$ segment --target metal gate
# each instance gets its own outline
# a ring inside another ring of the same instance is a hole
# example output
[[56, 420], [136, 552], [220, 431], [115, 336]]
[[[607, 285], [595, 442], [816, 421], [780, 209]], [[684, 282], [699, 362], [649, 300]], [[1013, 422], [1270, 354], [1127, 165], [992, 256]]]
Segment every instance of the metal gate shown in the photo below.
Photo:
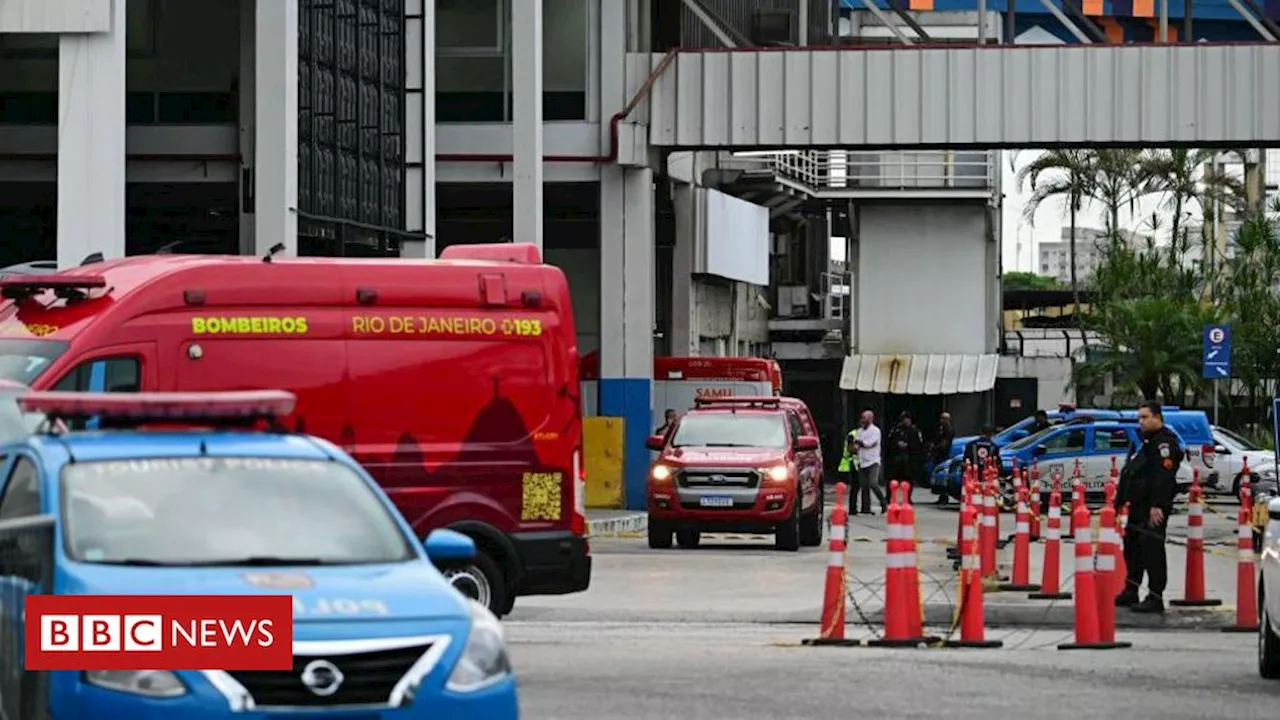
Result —
[[0, 522], [0, 720], [42, 720], [49, 717], [47, 673], [25, 671], [25, 600], [28, 595], [48, 593], [52, 591], [54, 519], [47, 516]]

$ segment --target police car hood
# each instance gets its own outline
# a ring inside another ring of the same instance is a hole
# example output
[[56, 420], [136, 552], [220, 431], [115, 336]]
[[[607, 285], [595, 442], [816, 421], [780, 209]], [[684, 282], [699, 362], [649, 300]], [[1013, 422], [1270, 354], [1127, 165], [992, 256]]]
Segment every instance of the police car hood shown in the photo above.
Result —
[[60, 578], [59, 594], [128, 595], [292, 595], [295, 599], [295, 623], [382, 620], [391, 621], [465, 619], [469, 617], [469, 607], [464, 597], [449, 587], [447, 581], [426, 562], [422, 561], [380, 565], [290, 568], [202, 568], [138, 567], [98, 564], [76, 564], [64, 568]]
[[776, 449], [745, 447], [700, 447], [690, 446], [670, 448], [663, 455], [662, 462], [681, 467], [739, 467], [761, 467], [785, 462], [784, 450]]

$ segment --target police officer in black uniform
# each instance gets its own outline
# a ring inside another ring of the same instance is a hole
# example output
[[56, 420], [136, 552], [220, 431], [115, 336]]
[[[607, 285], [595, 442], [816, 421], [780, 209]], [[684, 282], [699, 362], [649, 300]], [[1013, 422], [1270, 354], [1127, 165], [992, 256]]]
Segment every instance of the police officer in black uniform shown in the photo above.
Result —
[[[1165, 547], [1167, 525], [1177, 490], [1176, 476], [1183, 459], [1178, 436], [1165, 426], [1160, 402], [1148, 401], [1139, 406], [1138, 419], [1141, 429], [1142, 443], [1130, 456], [1121, 475], [1117, 496], [1118, 507], [1128, 502], [1130, 509], [1129, 520], [1124, 540], [1124, 554], [1128, 572], [1124, 589], [1116, 598], [1116, 606], [1129, 606], [1134, 613], [1164, 613], [1163, 593], [1167, 584], [1167, 561]], [[1145, 572], [1147, 577], [1148, 595], [1139, 603], [1137, 595]]]

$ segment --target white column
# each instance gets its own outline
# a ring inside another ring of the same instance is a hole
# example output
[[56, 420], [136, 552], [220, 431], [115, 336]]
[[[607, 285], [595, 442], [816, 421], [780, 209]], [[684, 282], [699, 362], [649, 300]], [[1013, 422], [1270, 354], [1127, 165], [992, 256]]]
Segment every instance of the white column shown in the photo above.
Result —
[[515, 241], [543, 246], [543, 91], [543, 0], [515, 0], [512, 4], [512, 71], [514, 124], [513, 200], [514, 204], [513, 227]]
[[692, 184], [672, 182], [676, 233], [672, 265], [672, 319], [670, 327], [670, 346], [672, 356], [697, 356], [700, 349], [693, 275], [701, 214], [698, 205], [700, 195]]
[[407, 230], [425, 233], [425, 241], [405, 241], [401, 248], [401, 257], [435, 258], [436, 211], [435, 68], [436, 0], [410, 0], [406, 5], [406, 131], [408, 135], [406, 159], [409, 164], [406, 180]]
[[264, 254], [276, 243], [285, 243], [285, 254], [297, 255], [298, 137], [298, 0], [256, 0], [255, 55], [254, 158], [255, 254]]
[[256, 248], [254, 238], [254, 222], [253, 171], [255, 156], [254, 130], [256, 99], [256, 69], [255, 65], [256, 43], [256, 14], [257, 0], [240, 0], [240, 65], [238, 89], [239, 97], [238, 137], [241, 160], [239, 171], [240, 210], [239, 235], [239, 253], [244, 254], [253, 254]]
[[86, 256], [99, 251], [108, 259], [125, 256], [126, 188], [126, 0], [102, 0], [111, 4], [112, 25], [108, 33], [61, 35], [59, 42], [59, 82], [57, 258], [60, 267], [78, 266]]

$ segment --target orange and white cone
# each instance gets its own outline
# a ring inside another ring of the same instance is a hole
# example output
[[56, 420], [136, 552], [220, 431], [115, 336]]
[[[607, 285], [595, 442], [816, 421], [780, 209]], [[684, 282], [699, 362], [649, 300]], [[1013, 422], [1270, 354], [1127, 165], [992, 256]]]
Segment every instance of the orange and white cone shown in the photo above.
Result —
[[1030, 538], [1032, 542], [1038, 542], [1041, 538], [1041, 515], [1042, 511], [1041, 484], [1039, 474], [1038, 465], [1033, 464], [1029, 481], [1030, 491]]
[[1199, 482], [1199, 472], [1197, 467], [1194, 474], [1189, 496], [1184, 592], [1184, 598], [1172, 600], [1169, 605], [1183, 607], [1212, 607], [1222, 605], [1220, 600], [1207, 598], [1205, 586], [1204, 508], [1203, 491]]
[[1060, 560], [1062, 541], [1061, 475], [1054, 474], [1050, 496], [1045, 539], [1043, 546], [1042, 577], [1040, 591], [1029, 595], [1031, 599], [1063, 600], [1072, 598], [1072, 594], [1060, 591], [1061, 576]]
[[1258, 630], [1258, 616], [1256, 578], [1251, 519], [1251, 508], [1246, 507], [1245, 497], [1248, 490], [1241, 483], [1242, 504], [1238, 514], [1237, 615], [1236, 623], [1232, 626], [1222, 629], [1226, 632], [1254, 632]]
[[1097, 612], [1099, 631], [1098, 643], [1091, 649], [1114, 649], [1131, 647], [1131, 643], [1115, 641], [1116, 611], [1115, 598], [1123, 584], [1123, 578], [1117, 576], [1117, 556], [1122, 554], [1119, 537], [1115, 529], [1116, 520], [1115, 503], [1117, 484], [1110, 480], [1105, 487], [1105, 503], [1100, 513], [1098, 552], [1095, 567], [1095, 580], [1097, 587]]
[[890, 485], [890, 502], [887, 515], [888, 522], [886, 584], [884, 608], [884, 638], [868, 641], [868, 645], [878, 647], [915, 647], [934, 642], [936, 638], [924, 636], [918, 631], [920, 610], [918, 588], [913, 592], [909, 586], [914, 574], [911, 570], [914, 563], [912, 546], [914, 539], [912, 530], [904, 523], [910, 508], [899, 502], [900, 494], [909, 493], [909, 486], [894, 480]]
[[998, 507], [997, 503], [998, 485], [994, 474], [989, 468], [986, 479], [982, 487], [982, 523], [980, 532], [981, 552], [981, 570], [983, 578], [994, 578], [998, 577], [997, 560], [998, 526]]
[[1011, 582], [1000, 585], [999, 589], [1003, 591], [1013, 591], [1032, 592], [1041, 590], [1041, 585], [1032, 584], [1029, 579], [1030, 547], [1030, 521], [1028, 503], [1028, 489], [1024, 486], [1018, 486], [1015, 527], [1015, 535]]
[[821, 635], [820, 639], [824, 641], [843, 641], [845, 637], [845, 621], [847, 588], [845, 580], [845, 561], [847, 525], [848, 519], [845, 504], [846, 483], [839, 483], [836, 487], [836, 505], [832, 512], [829, 545], [829, 557], [826, 576], [822, 617]]
[[973, 505], [966, 505], [961, 508], [962, 528], [962, 539], [961, 543], [962, 563], [960, 581], [959, 603], [961, 639], [944, 641], [943, 646], [962, 648], [997, 648], [1003, 645], [1002, 641], [985, 639], [985, 628], [983, 595], [984, 591], [981, 573], [979, 534], [979, 512]]
[[1059, 650], [1074, 649], [1092, 649], [1100, 646], [1100, 625], [1098, 615], [1098, 589], [1094, 563], [1092, 533], [1089, 509], [1081, 502], [1076, 502], [1072, 513], [1075, 554], [1075, 573], [1074, 577], [1075, 591], [1075, 642], [1058, 645]]

